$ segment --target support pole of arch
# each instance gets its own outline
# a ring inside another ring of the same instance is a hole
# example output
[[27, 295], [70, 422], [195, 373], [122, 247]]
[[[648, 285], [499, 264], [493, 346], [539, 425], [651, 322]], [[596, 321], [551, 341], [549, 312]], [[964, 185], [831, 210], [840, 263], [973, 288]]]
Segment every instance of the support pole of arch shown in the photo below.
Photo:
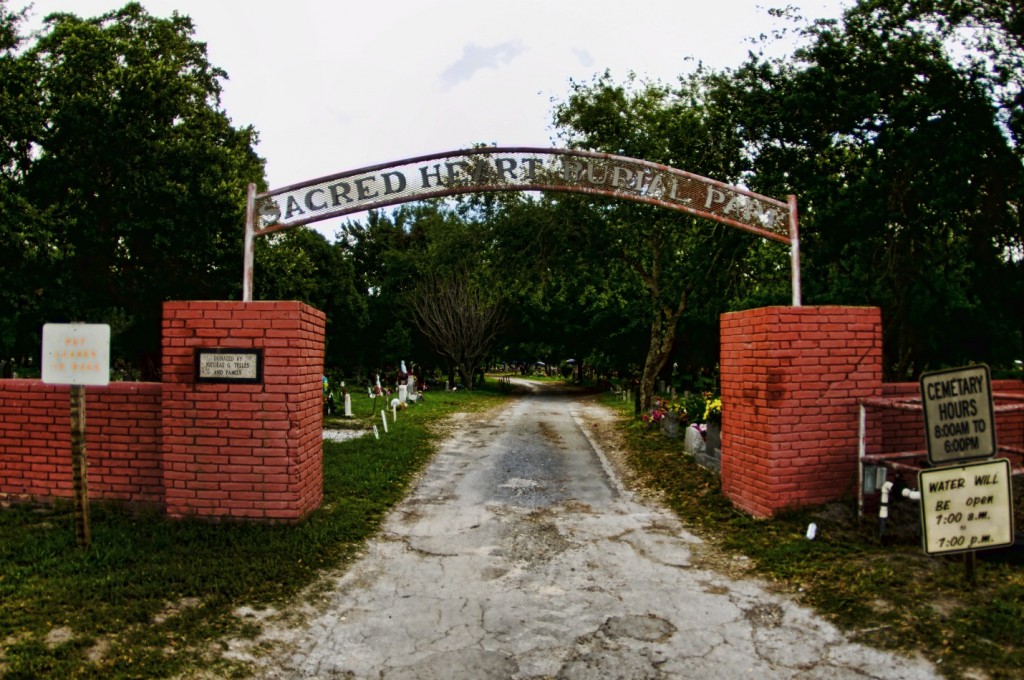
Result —
[[247, 187], [244, 245], [242, 291], [242, 302], [251, 302], [253, 293], [255, 234], [255, 207], [256, 187], [255, 183], [250, 183]]
[[801, 287], [799, 241], [798, 226], [797, 199], [796, 195], [791, 194], [788, 196], [791, 257], [792, 301], [792, 307], [801, 307]]

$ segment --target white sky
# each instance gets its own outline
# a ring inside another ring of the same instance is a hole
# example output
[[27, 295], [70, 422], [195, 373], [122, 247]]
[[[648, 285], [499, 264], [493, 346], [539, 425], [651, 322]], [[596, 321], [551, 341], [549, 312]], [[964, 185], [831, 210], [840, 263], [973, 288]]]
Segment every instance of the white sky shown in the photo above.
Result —
[[[207, 43], [210, 62], [228, 73], [221, 102], [235, 126], [253, 125], [261, 137], [257, 152], [266, 159], [267, 177], [271, 189], [363, 166], [483, 144], [553, 147], [551, 124], [552, 99], [564, 100], [571, 80], [586, 81], [608, 68], [618, 82], [630, 73], [670, 82], [700, 61], [716, 68], [739, 66], [751, 47], [748, 39], [779, 25], [764, 8], [793, 3], [807, 18], [837, 17], [853, 0], [383, 0], [379, 2], [311, 0], [141, 0], [151, 15], [168, 16], [175, 10], [194, 19], [196, 38]], [[29, 28], [37, 27], [45, 15], [59, 10], [91, 18], [126, 4], [117, 0], [34, 0]], [[18, 9], [31, 0], [8, 0], [8, 9]]]

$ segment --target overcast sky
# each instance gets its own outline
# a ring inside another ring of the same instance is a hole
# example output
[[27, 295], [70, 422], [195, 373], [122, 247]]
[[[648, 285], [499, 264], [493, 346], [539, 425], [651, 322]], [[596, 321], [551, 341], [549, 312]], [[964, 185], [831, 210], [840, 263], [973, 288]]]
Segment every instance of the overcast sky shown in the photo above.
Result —
[[[379, 163], [481, 144], [552, 147], [551, 101], [566, 98], [570, 80], [587, 81], [608, 68], [618, 82], [630, 73], [670, 82], [700, 61], [717, 68], [738, 66], [751, 48], [749, 39], [778, 25], [764, 7], [793, 4], [807, 17], [837, 17], [853, 0], [414, 0], [367, 2], [314, 0], [141, 0], [151, 15], [168, 16], [175, 10], [194, 19], [197, 39], [207, 43], [210, 62], [228, 73], [221, 102], [236, 127], [251, 125], [260, 133], [258, 152], [265, 160], [270, 188]], [[113, 0], [34, 0], [32, 28], [51, 12], [68, 11], [83, 17], [94, 17], [126, 4]], [[9, 0], [8, 8], [18, 8], [30, 0]]]

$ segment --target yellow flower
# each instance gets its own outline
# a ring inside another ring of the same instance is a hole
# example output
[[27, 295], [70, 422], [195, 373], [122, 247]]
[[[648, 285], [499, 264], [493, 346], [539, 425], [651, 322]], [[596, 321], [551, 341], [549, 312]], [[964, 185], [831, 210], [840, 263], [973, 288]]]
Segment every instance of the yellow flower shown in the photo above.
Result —
[[706, 405], [706, 409], [704, 415], [704, 421], [721, 418], [722, 406], [721, 398], [714, 398], [716, 399], [709, 400]]

